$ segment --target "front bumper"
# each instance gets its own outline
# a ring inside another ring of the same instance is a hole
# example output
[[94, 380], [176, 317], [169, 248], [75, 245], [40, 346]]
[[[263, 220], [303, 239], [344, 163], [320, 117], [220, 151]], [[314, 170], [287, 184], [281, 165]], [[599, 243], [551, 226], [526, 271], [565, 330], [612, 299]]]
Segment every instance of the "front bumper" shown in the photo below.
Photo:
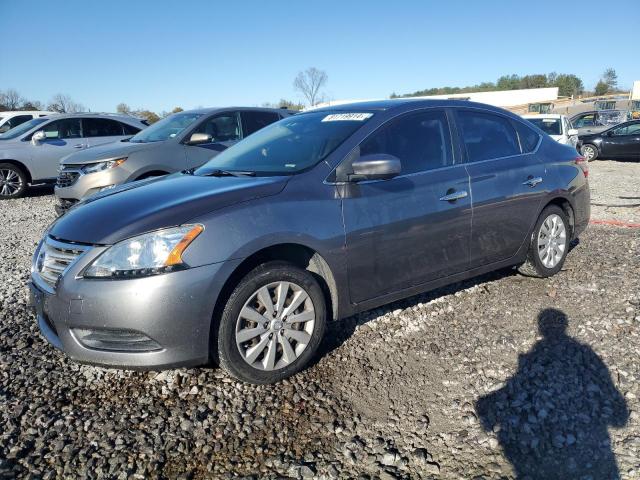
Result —
[[[216, 299], [223, 283], [221, 275], [235, 267], [229, 261], [145, 278], [121, 280], [94, 280], [77, 278], [77, 274], [89, 261], [82, 258], [61, 277], [54, 292], [35, 272], [29, 285], [31, 306], [35, 309], [40, 332], [51, 344], [74, 360], [84, 363], [123, 368], [142, 369], [159, 369], [180, 366], [202, 365], [209, 360], [210, 329]], [[89, 347], [78, 333], [87, 331], [102, 332], [134, 332], [152, 339], [156, 347], [145, 351], [124, 349], [118, 350]]]
[[[76, 203], [76, 202], [99, 192], [106, 187], [119, 185], [128, 181], [131, 173], [122, 166], [118, 166], [101, 172], [83, 174], [76, 168], [62, 171], [55, 188], [55, 195], [60, 205], [66, 202]], [[67, 172], [74, 172], [78, 175], [70, 184], [66, 183], [61, 184], [60, 178]]]

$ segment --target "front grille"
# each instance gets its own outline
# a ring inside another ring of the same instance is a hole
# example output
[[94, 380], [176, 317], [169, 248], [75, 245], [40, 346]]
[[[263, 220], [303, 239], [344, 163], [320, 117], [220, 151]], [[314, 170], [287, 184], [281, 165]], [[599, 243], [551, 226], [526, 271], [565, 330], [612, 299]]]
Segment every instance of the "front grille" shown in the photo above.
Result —
[[64, 187], [68, 187], [74, 184], [80, 175], [80, 171], [70, 170], [61, 170], [58, 175], [56, 183], [56, 186], [64, 188]]
[[47, 284], [54, 288], [58, 280], [65, 270], [77, 260], [88, 248], [87, 246], [63, 242], [47, 237], [39, 250], [36, 265], [36, 270], [41, 279]]

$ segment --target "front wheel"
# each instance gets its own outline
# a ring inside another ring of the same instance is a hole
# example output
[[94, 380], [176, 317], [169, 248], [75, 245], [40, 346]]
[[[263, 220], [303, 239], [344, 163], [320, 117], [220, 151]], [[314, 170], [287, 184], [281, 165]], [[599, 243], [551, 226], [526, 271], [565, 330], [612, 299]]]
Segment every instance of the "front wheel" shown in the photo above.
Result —
[[25, 173], [18, 167], [10, 163], [0, 163], [0, 200], [18, 198], [22, 196], [26, 190], [27, 186], [27, 179]]
[[240, 380], [256, 384], [273, 383], [289, 377], [303, 369], [313, 357], [324, 335], [326, 320], [326, 306], [323, 291], [312, 273], [285, 262], [269, 262], [256, 268], [246, 275], [230, 295], [219, 322], [217, 336], [217, 355], [220, 366], [229, 373]]
[[595, 145], [589, 144], [584, 144], [581, 148], [581, 153], [587, 161], [591, 161], [596, 159], [597, 158], [599, 153], [597, 148]]
[[543, 210], [537, 222], [532, 235], [527, 258], [524, 264], [517, 268], [522, 275], [542, 278], [552, 276], [560, 271], [564, 263], [569, 248], [570, 232], [568, 218], [565, 212], [559, 207], [555, 205], [550, 205]]

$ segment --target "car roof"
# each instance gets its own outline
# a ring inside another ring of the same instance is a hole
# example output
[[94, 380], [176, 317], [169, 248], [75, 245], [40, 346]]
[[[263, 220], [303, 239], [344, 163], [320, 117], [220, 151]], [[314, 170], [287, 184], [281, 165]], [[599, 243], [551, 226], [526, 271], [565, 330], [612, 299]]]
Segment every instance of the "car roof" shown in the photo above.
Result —
[[305, 111], [304, 113], [337, 111], [342, 112], [352, 112], [365, 110], [374, 111], [390, 111], [402, 108], [411, 105], [418, 108], [423, 107], [457, 107], [480, 108], [503, 112], [507, 110], [487, 104], [480, 103], [467, 100], [443, 99], [402, 98], [397, 99], [366, 101], [322, 107]]
[[74, 113], [55, 113], [47, 116], [46, 119], [61, 119], [82, 117], [85, 118], [107, 118], [118, 119], [124, 121], [142, 123], [143, 119], [130, 115], [120, 114], [116, 113], [94, 112], [78, 112]]
[[32, 110], [20, 111], [16, 110], [12, 110], [10, 111], [0, 111], [0, 116], [4, 117], [11, 116], [19, 115], [32, 114], [54, 114], [57, 112], [48, 111]]

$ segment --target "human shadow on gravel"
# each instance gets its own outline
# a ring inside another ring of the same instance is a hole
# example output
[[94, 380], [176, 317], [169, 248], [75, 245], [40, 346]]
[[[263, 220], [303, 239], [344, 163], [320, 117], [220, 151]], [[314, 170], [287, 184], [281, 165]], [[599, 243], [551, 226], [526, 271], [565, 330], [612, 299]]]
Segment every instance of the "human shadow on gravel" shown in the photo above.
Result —
[[528, 353], [519, 356], [517, 372], [500, 389], [480, 398], [476, 403], [476, 410], [484, 430], [495, 432], [505, 456], [512, 464], [518, 479], [620, 479], [615, 455], [612, 450], [608, 427], [620, 428], [626, 425], [629, 414], [625, 399], [614, 385], [606, 365], [592, 349], [567, 335], [568, 318], [562, 311], [550, 308], [542, 311], [538, 317], [538, 329], [543, 338], [536, 343]]

